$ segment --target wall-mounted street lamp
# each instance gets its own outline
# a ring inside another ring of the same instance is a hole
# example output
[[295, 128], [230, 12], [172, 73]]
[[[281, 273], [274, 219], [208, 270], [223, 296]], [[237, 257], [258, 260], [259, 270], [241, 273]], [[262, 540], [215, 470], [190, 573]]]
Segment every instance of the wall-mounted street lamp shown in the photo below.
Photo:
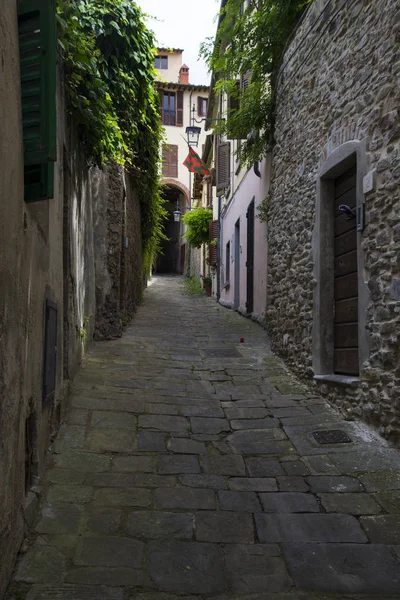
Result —
[[176, 209], [177, 210], [173, 211], [174, 219], [175, 222], [180, 222], [181, 218], [181, 212], [179, 206], [179, 202], [177, 201], [176, 205]]
[[187, 142], [189, 146], [198, 146], [199, 139], [201, 132], [201, 128], [195, 125], [195, 123], [210, 122], [216, 121], [216, 122], [226, 120], [223, 118], [210, 118], [204, 117], [199, 120], [194, 118], [195, 109], [195, 105], [193, 102], [193, 106], [191, 112], [191, 125], [186, 128]]
[[186, 126], [186, 130], [187, 142], [189, 146], [198, 146], [198, 143], [201, 131], [201, 128], [197, 126], [192, 125], [187, 127]]

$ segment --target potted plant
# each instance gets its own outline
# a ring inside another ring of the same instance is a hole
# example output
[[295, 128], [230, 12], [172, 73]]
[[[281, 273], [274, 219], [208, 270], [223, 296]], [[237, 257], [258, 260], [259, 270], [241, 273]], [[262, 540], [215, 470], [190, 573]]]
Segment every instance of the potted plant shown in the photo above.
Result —
[[203, 288], [205, 291], [207, 296], [211, 296], [212, 290], [212, 279], [208, 276], [204, 277], [203, 278]]

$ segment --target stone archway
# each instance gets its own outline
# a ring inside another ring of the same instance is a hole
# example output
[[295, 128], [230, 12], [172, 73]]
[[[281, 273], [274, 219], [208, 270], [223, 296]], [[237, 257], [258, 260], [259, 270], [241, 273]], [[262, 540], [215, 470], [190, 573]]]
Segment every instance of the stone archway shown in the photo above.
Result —
[[184, 195], [186, 203], [186, 208], [190, 207], [190, 193], [188, 188], [183, 184], [175, 179], [165, 178], [164, 177], [161, 181], [161, 185], [168, 187], [177, 188]]
[[161, 183], [163, 187], [163, 194], [165, 201], [164, 207], [167, 209], [168, 217], [164, 222], [164, 230], [166, 237], [161, 244], [161, 250], [157, 257], [155, 268], [157, 273], [177, 273], [182, 274], [184, 271], [186, 248], [185, 242], [183, 238], [183, 225], [182, 221], [175, 221], [174, 216], [174, 212], [178, 207], [183, 215], [189, 208], [188, 201], [189, 191], [184, 185], [172, 179], [163, 179]]

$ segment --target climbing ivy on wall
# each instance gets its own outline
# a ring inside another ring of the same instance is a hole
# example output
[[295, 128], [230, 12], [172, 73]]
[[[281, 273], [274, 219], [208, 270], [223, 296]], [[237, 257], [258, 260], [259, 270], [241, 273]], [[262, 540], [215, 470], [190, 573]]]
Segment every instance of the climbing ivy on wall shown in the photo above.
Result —
[[[222, 5], [219, 17], [219, 24], [215, 40], [209, 39], [201, 45], [201, 53], [216, 76], [215, 94], [226, 93], [233, 99], [236, 109], [229, 114], [227, 120], [219, 124], [216, 129], [218, 133], [228, 134], [233, 138], [245, 140], [241, 150], [241, 159], [248, 164], [260, 159], [270, 150], [273, 140], [274, 116], [274, 96], [275, 84], [285, 46], [295, 26], [306, 7], [313, 0], [261, 0], [248, 2], [247, 8], [243, 9], [243, 0], [226, 0]], [[239, 86], [235, 82], [245, 75], [247, 87]], [[248, 136], [251, 131], [253, 135]]]
[[107, 161], [114, 160], [132, 171], [135, 190], [141, 205], [142, 222], [143, 266], [145, 272], [149, 272], [153, 256], [162, 237], [162, 223], [165, 212], [160, 191], [158, 162], [162, 128], [159, 112], [159, 101], [154, 86], [155, 77], [154, 62], [154, 39], [152, 33], [145, 27], [142, 10], [131, 0], [57, 0], [57, 10], [59, 25], [59, 43], [63, 53], [68, 104], [77, 124], [81, 140], [89, 159], [101, 168]]

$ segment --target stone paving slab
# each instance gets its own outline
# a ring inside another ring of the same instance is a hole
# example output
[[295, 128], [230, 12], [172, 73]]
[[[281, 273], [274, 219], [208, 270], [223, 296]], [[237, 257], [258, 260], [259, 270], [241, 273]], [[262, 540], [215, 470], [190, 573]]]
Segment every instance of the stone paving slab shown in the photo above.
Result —
[[301, 541], [310, 542], [329, 542], [333, 543], [346, 542], [366, 543], [368, 540], [359, 523], [355, 517], [349, 515], [325, 514], [255, 514], [255, 521], [259, 539], [264, 543], [297, 542]]
[[374, 594], [391, 593], [398, 593], [400, 588], [400, 575], [398, 569], [398, 564], [387, 547], [380, 545], [342, 544], [310, 544], [301, 543], [284, 546], [284, 551], [288, 561], [289, 571], [298, 586], [311, 590], [323, 590], [334, 592]]
[[[299, 382], [270, 350], [266, 333], [256, 324], [202, 296], [185, 296], [181, 277], [157, 278], [145, 293], [145, 300], [121, 339], [93, 344], [75, 381], [68, 414], [48, 457], [49, 468], [43, 486], [40, 514], [18, 560], [7, 600], [399, 600], [400, 588], [400, 454], [365, 425], [350, 421]], [[313, 432], [339, 428], [351, 438], [350, 444], [318, 444]], [[211, 358], [206, 351], [220, 348], [230, 355]]]
[[100, 600], [124, 600], [124, 590], [118, 587], [111, 588], [97, 585], [95, 586], [85, 586], [65, 585], [59, 586], [37, 585], [32, 587], [25, 600]]

